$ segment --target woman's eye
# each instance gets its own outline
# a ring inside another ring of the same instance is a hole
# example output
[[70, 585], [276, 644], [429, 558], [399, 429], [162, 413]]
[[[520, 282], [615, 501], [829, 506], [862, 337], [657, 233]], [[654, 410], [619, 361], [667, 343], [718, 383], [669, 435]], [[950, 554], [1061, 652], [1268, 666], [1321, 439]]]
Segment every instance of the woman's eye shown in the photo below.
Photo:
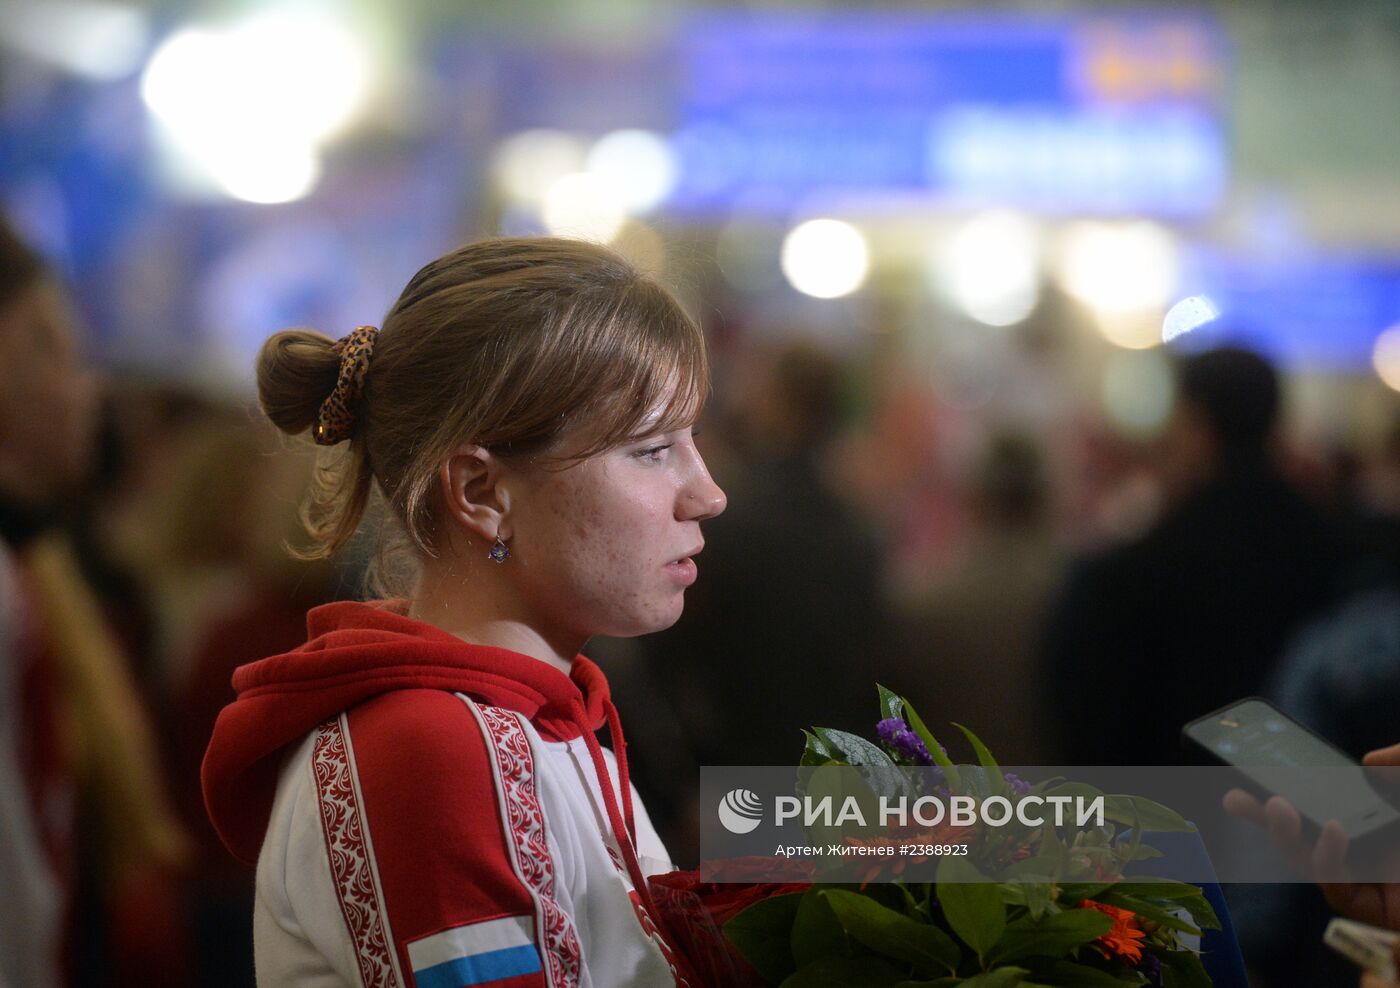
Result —
[[671, 442], [650, 447], [637, 451], [636, 456], [642, 459], [653, 461], [660, 461], [663, 457], [664, 452], [673, 446]]

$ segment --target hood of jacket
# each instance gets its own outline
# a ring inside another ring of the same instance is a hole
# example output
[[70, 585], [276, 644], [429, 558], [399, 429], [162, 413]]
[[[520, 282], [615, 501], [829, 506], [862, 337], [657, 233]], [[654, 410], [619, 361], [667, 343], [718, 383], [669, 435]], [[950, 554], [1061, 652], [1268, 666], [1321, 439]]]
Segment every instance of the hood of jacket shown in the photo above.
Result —
[[[255, 863], [268, 823], [284, 749], [328, 719], [380, 694], [403, 689], [436, 689], [464, 693], [481, 702], [521, 713], [546, 739], [569, 740], [583, 735], [596, 747], [593, 735], [604, 723], [612, 724], [614, 747], [623, 746], [604, 674], [585, 656], [576, 656], [569, 676], [545, 662], [507, 649], [469, 643], [429, 624], [407, 617], [405, 600], [364, 603], [343, 602], [324, 605], [308, 612], [308, 642], [294, 650], [239, 667], [232, 678], [237, 697], [219, 715], [203, 762], [202, 782], [206, 806], [218, 835], [238, 859]], [[621, 780], [624, 805], [631, 804], [625, 770]]]

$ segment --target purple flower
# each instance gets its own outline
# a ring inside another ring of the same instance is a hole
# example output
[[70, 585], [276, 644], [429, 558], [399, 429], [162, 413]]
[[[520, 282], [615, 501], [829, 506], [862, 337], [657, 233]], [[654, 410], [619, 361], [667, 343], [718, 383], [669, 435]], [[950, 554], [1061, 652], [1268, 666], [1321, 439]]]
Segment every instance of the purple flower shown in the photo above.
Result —
[[1148, 984], [1154, 986], [1162, 985], [1161, 976], [1161, 961], [1152, 951], [1144, 951], [1143, 955], [1137, 966], [1138, 970], [1148, 979]]
[[[920, 765], [933, 765], [933, 760], [923, 740], [900, 718], [886, 718], [877, 723], [877, 733], [881, 740], [898, 755]], [[946, 755], [946, 750], [940, 745], [940, 751]]]
[[1004, 778], [1006, 782], [1011, 788], [1014, 794], [1018, 796], [1023, 796], [1028, 794], [1032, 788], [1031, 784], [1022, 779], [1014, 773], [1005, 773]]

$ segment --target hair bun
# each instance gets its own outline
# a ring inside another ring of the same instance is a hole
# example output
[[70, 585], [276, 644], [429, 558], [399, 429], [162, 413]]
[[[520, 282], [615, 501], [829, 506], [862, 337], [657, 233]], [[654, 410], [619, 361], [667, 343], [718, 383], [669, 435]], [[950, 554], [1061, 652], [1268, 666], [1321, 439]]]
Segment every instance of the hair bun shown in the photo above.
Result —
[[315, 424], [322, 404], [336, 387], [341, 360], [336, 341], [321, 333], [312, 330], [294, 329], [276, 333], [264, 343], [257, 358], [256, 373], [260, 406], [271, 422], [285, 433], [296, 435], [306, 431]]

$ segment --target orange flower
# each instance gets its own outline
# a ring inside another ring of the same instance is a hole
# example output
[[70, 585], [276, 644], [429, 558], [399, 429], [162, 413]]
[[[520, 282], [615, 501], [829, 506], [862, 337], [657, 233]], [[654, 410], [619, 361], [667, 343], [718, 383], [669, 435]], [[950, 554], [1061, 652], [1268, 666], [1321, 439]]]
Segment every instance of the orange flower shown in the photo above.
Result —
[[1135, 965], [1142, 958], [1142, 945], [1138, 942], [1146, 938], [1146, 934], [1138, 925], [1136, 915], [1130, 911], [1092, 900], [1085, 900], [1080, 903], [1080, 908], [1092, 909], [1108, 915], [1112, 921], [1111, 929], [1096, 941], [1112, 956], [1117, 956]]

